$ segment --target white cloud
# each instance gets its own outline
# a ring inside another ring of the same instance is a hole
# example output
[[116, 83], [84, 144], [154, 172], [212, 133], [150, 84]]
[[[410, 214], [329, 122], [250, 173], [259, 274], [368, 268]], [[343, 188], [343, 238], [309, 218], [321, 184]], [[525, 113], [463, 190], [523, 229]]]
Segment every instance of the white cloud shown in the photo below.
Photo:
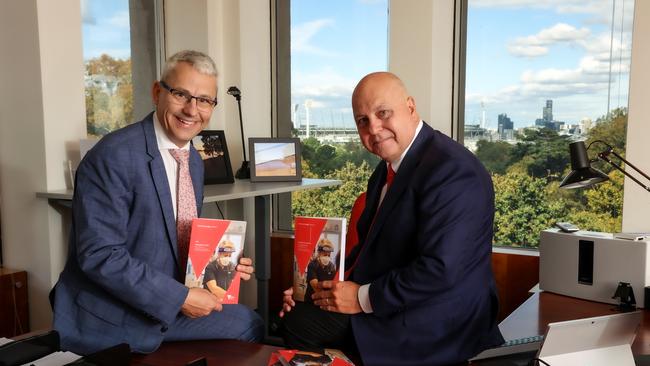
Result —
[[327, 56], [331, 56], [333, 53], [324, 50], [311, 44], [311, 39], [320, 31], [327, 26], [331, 26], [335, 22], [331, 19], [319, 19], [307, 22], [292, 27], [291, 32], [292, 37], [291, 44], [291, 52], [301, 52]]
[[611, 0], [593, 0], [589, 1], [579, 0], [546, 0], [542, 1], [538, 0], [471, 0], [470, 6], [474, 7], [491, 8], [508, 8], [517, 9], [522, 8], [545, 9], [551, 9], [558, 13], [591, 14], [601, 14], [611, 11]]
[[532, 58], [542, 56], [548, 54], [549, 48], [544, 46], [526, 45], [522, 45], [512, 44], [507, 46], [508, 51], [515, 56]]
[[562, 43], [572, 44], [580, 42], [590, 36], [591, 32], [588, 28], [582, 28], [578, 29], [570, 25], [563, 23], [558, 23], [549, 28], [543, 29], [535, 35], [517, 38], [507, 46], [508, 51], [514, 56], [531, 58], [546, 55], [549, 51], [549, 47], [555, 44]]

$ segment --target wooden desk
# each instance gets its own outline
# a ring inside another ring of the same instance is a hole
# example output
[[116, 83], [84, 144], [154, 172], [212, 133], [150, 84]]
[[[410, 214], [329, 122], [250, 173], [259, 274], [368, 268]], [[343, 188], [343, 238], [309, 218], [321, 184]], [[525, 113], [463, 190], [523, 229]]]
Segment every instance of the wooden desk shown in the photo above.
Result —
[[[544, 334], [548, 323], [607, 315], [618, 313], [614, 305], [601, 303], [578, 299], [546, 292], [539, 292], [534, 294], [505, 319], [501, 322], [499, 326], [503, 335], [506, 340]], [[642, 324], [635, 339], [632, 350], [635, 355], [650, 355], [650, 310], [642, 310]]]
[[208, 366], [223, 366], [266, 365], [271, 353], [282, 348], [260, 344], [249, 343], [233, 340], [206, 340], [201, 341], [167, 342], [162, 344], [160, 348], [152, 354], [144, 355], [133, 355], [130, 365], [143, 366], [183, 366], [190, 362], [205, 356]]

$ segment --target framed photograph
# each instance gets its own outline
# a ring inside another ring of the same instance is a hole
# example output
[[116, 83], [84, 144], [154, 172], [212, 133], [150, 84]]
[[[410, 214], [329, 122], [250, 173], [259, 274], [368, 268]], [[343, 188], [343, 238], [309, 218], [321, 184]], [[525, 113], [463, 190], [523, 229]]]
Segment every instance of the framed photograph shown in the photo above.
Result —
[[302, 177], [301, 172], [301, 144], [299, 138], [249, 138], [249, 150], [251, 162], [250, 171], [250, 179], [252, 182], [275, 181], [301, 181]]
[[233, 183], [234, 179], [224, 132], [223, 130], [204, 130], [192, 139], [192, 143], [202, 158], [204, 165], [204, 185], [214, 184]]

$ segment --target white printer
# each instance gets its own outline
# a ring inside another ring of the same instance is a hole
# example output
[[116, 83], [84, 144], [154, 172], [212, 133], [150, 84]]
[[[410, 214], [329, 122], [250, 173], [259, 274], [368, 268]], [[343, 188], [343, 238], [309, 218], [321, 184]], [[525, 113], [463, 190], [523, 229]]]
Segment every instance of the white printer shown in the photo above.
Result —
[[650, 261], [649, 241], [638, 241], [614, 238], [613, 234], [596, 232], [580, 231], [569, 233], [562, 232], [557, 229], [548, 229], [541, 232], [539, 249], [540, 255], [540, 289], [568, 296], [606, 303], [618, 304], [619, 300], [612, 298], [620, 282], [626, 282], [631, 284], [638, 307], [645, 307], [644, 294], [644, 288], [650, 285], [650, 272], [648, 268]]

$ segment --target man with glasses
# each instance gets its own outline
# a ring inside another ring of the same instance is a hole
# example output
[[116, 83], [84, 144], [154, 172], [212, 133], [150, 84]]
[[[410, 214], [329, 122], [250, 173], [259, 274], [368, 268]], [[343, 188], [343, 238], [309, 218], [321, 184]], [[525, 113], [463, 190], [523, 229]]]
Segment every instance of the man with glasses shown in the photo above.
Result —
[[[156, 110], [141, 121], [107, 135], [85, 156], [77, 171], [73, 205], [73, 219], [67, 263], [51, 295], [54, 307], [54, 328], [60, 333], [62, 348], [83, 355], [121, 343], [128, 343], [133, 351], [145, 353], [155, 351], [163, 340], [234, 339], [253, 341], [261, 339], [263, 325], [260, 317], [243, 305], [222, 305], [220, 300], [206, 289], [184, 287], [191, 220], [200, 213], [203, 196], [203, 165], [200, 157], [190, 142], [209, 122], [213, 109], [217, 103], [217, 76], [215, 64], [207, 55], [194, 51], [180, 51], [167, 61], [160, 81], [154, 83], [152, 93]], [[252, 260], [242, 257], [237, 267], [242, 279], [248, 280], [253, 272]]]

